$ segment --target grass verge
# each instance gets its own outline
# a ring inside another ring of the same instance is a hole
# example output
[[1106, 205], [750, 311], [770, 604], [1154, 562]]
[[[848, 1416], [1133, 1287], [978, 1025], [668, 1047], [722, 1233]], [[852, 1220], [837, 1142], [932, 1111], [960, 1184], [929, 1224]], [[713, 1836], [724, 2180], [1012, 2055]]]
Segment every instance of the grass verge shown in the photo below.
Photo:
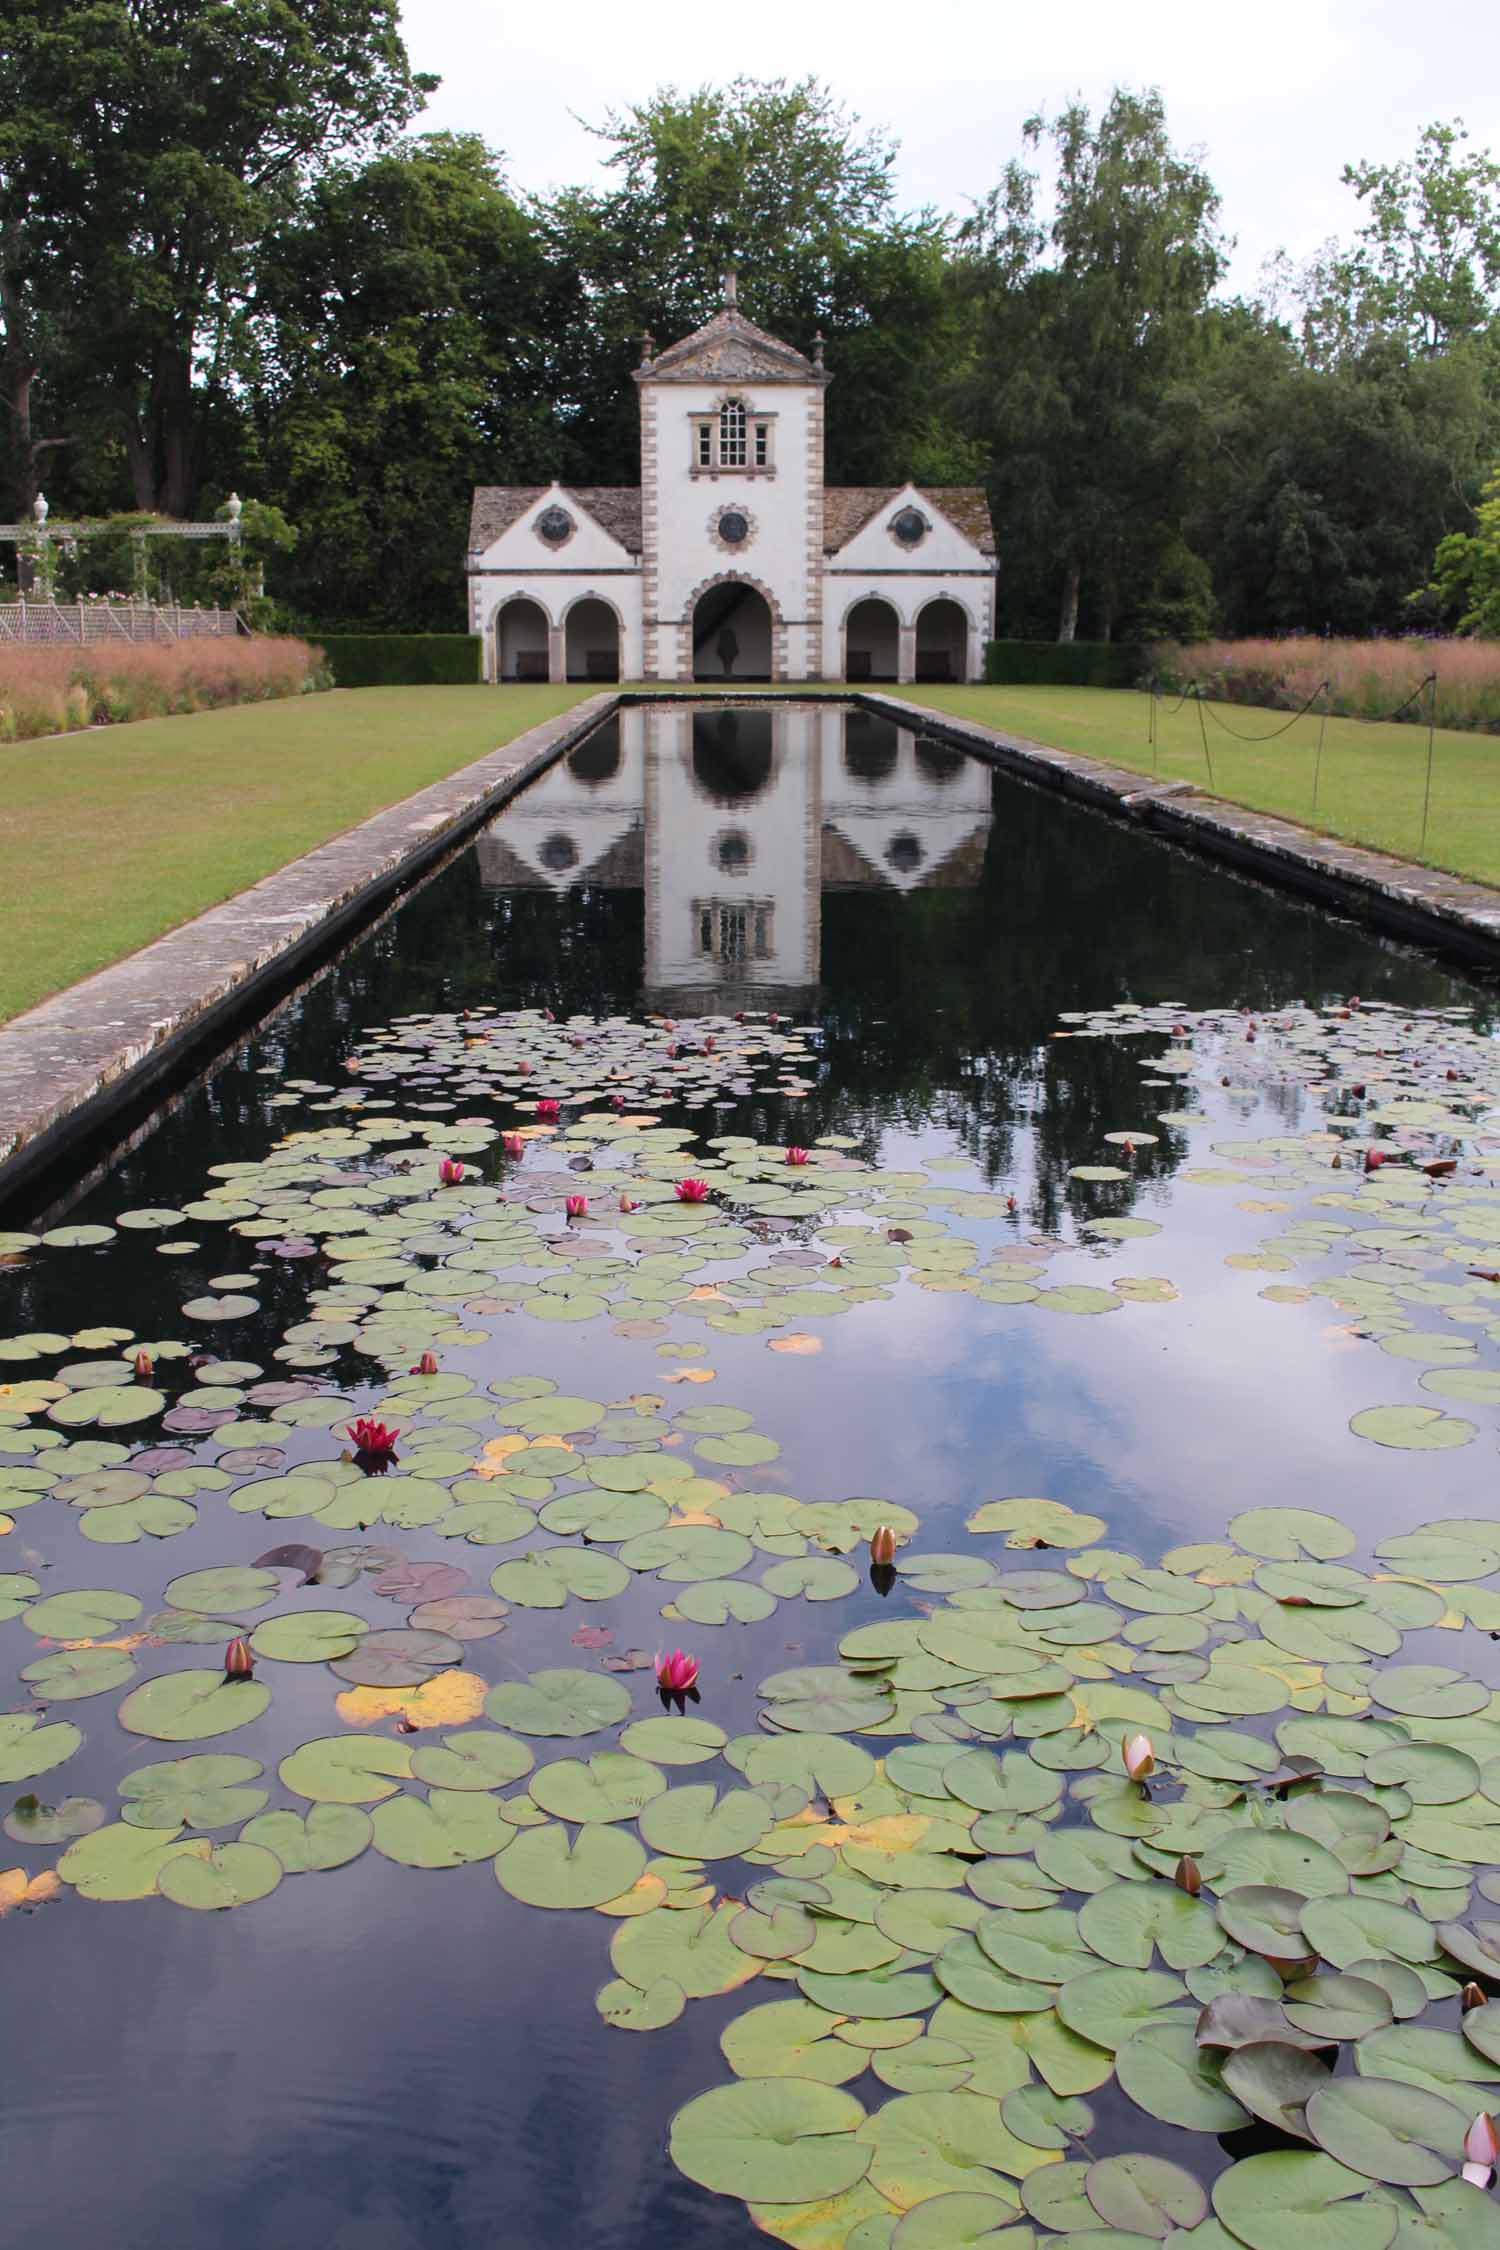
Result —
[[[1313, 714], [1291, 723], [1274, 712], [1229, 704], [1208, 706], [1200, 719], [1197, 705], [1160, 705], [1156, 752], [1150, 745], [1150, 698], [1141, 691], [1005, 686], [925, 687], [886, 691], [923, 706], [1161, 778], [1182, 778], [1229, 802], [1286, 817], [1319, 831], [1484, 882], [1500, 884], [1500, 738], [1439, 728], [1433, 738], [1431, 794], [1425, 848], [1422, 843], [1423, 806], [1427, 783], [1428, 739], [1425, 727], [1328, 718], [1318, 761], [1319, 720]], [[1239, 737], [1269, 734], [1286, 727], [1274, 740], [1246, 741]]]
[[0, 746], [0, 1021], [146, 944], [356, 823], [504, 744], [594, 692], [577, 686], [393, 688], [333, 692]]

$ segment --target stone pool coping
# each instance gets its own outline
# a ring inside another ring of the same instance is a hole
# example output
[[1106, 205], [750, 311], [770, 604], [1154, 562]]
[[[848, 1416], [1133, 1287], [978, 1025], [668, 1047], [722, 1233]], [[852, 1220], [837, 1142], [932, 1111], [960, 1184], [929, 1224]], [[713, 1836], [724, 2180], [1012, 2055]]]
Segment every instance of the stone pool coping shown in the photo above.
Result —
[[595, 695], [351, 828], [134, 953], [44, 1001], [0, 1029], [0, 1202], [14, 1195], [165, 1076], [328, 948], [337, 937], [415, 879], [618, 706], [613, 692]]
[[[0, 1204], [14, 1196], [230, 1027], [456, 846], [511, 796], [615, 710], [656, 696], [636, 688], [601, 692], [356, 826], [124, 959], [47, 1000], [0, 1029]], [[1500, 968], [1500, 892], [1205, 795], [1193, 783], [1151, 777], [900, 698], [844, 687], [844, 700], [924, 731], [1021, 776], [1306, 895], [1354, 919], [1480, 967]], [[683, 691], [689, 700], [725, 701], [725, 690], [708, 683]], [[728, 691], [734, 701], [776, 700], [747, 688]]]
[[1500, 890], [1315, 832], [1287, 819], [1250, 810], [1206, 794], [1188, 780], [1159, 780], [1090, 756], [1063, 750], [911, 701], [862, 690], [853, 699], [863, 707], [909, 723], [920, 712], [923, 731], [1044, 786], [1138, 823], [1206, 855], [1225, 860], [1282, 888], [1296, 889], [1356, 921], [1432, 948], [1471, 967], [1500, 968]]

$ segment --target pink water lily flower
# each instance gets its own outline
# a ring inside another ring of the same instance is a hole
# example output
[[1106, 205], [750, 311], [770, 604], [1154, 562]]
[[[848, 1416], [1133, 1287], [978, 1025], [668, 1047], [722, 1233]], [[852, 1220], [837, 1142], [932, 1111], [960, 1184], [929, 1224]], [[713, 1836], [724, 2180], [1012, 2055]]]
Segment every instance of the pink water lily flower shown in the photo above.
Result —
[[676, 1183], [675, 1192], [677, 1200], [690, 1204], [698, 1204], [707, 1200], [709, 1193], [708, 1183], [701, 1178], [693, 1176], [685, 1178]]
[[439, 1167], [439, 1176], [441, 1184], [448, 1186], [460, 1184], [464, 1178], [465, 1168], [462, 1161], [446, 1156], [441, 1159]]
[[809, 1151], [801, 1147], [793, 1146], [786, 1149], [785, 1156], [785, 1161], [788, 1166], [797, 1167], [805, 1166], [809, 1160]]
[[655, 1670], [658, 1687], [666, 1694], [685, 1695], [693, 1692], [698, 1679], [700, 1667], [697, 1659], [679, 1648], [664, 1654], [658, 1652], [654, 1659]]
[[560, 1101], [553, 1097], [543, 1097], [538, 1099], [535, 1106], [538, 1118], [545, 1121], [556, 1121], [560, 1114]]
[[361, 1416], [345, 1428], [345, 1434], [352, 1442], [358, 1455], [375, 1460], [393, 1457], [400, 1431], [398, 1427], [389, 1426], [371, 1416]]
[[507, 1131], [502, 1136], [502, 1148], [507, 1157], [518, 1159], [524, 1155], [526, 1145], [524, 1137], [519, 1131]]
[[569, 1194], [565, 1202], [566, 1216], [571, 1223], [587, 1216], [588, 1210], [588, 1198], [582, 1194]]

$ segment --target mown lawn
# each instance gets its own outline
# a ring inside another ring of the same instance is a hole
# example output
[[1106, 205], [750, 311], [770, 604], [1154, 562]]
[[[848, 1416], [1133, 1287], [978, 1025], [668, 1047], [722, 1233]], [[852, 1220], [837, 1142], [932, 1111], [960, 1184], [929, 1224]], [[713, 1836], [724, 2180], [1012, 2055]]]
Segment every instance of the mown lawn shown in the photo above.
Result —
[[0, 746], [0, 1021], [21, 1011], [238, 892], [287, 862], [586, 697], [590, 688], [541, 686], [393, 688], [340, 691]]
[[1150, 774], [1188, 779], [1214, 794], [1250, 808], [1276, 813], [1323, 831], [1487, 882], [1500, 883], [1500, 737], [1439, 729], [1434, 738], [1430, 815], [1425, 848], [1421, 844], [1428, 741], [1426, 727], [1329, 719], [1324, 736], [1316, 815], [1312, 805], [1319, 730], [1315, 715], [1298, 719], [1274, 740], [1250, 742], [1230, 736], [1266, 735], [1287, 725], [1287, 713], [1213, 704], [1200, 716], [1196, 705], [1161, 706], [1155, 763], [1150, 742], [1150, 698], [1143, 692], [1035, 687], [923, 687], [886, 691], [941, 711]]

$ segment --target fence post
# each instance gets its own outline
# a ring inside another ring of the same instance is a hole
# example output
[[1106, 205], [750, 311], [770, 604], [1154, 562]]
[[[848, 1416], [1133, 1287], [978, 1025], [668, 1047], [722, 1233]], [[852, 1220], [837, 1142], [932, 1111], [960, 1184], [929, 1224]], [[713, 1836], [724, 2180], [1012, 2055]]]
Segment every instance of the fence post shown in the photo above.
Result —
[[1427, 841], [1433, 773], [1435, 715], [1437, 676], [1434, 671], [1422, 684], [1428, 689], [1428, 747], [1419, 856], [1425, 856]]

